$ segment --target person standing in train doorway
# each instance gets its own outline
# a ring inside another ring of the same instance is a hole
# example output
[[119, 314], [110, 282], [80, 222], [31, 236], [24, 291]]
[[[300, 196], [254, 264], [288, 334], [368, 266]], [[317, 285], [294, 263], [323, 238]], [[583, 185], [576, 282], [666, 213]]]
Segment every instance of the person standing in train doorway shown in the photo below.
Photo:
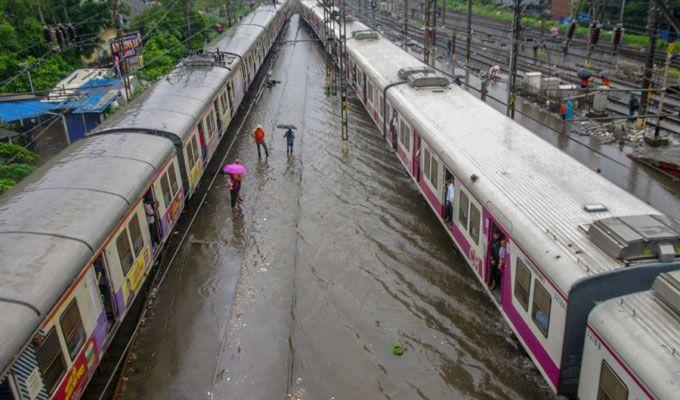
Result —
[[444, 222], [450, 223], [452, 219], [452, 210], [454, 199], [454, 185], [452, 176], [448, 175], [447, 176], [444, 184], [445, 188], [445, 203], [444, 218]]
[[287, 155], [292, 155], [293, 151], [294, 142], [295, 136], [293, 130], [289, 128], [284, 134], [284, 138], [286, 139], [287, 147]]
[[262, 146], [264, 149], [266, 157], [268, 157], [268, 150], [265, 141], [265, 133], [261, 125], [258, 124], [255, 129], [251, 134], [255, 139], [257, 147], [258, 154], [258, 158], [261, 158], [261, 154], [260, 147]]

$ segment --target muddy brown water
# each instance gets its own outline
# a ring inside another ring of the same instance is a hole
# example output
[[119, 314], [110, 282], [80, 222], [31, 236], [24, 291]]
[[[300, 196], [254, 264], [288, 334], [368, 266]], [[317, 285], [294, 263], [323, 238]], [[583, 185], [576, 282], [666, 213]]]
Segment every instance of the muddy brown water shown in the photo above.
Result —
[[[122, 399], [542, 399], [553, 397], [542, 378], [461, 257], [456, 256], [450, 240], [357, 100], [351, 103], [351, 143], [345, 152], [339, 139], [337, 98], [324, 96], [324, 57], [314, 41], [302, 41], [280, 46], [271, 77], [282, 82], [265, 92], [246, 120], [245, 128], [261, 122], [269, 135], [270, 157], [259, 159], [253, 141], [242, 132], [229, 154], [229, 161], [239, 158], [250, 170], [243, 181], [243, 211], [232, 216], [224, 177], [218, 178], [151, 307], [137, 339], [120, 395]], [[286, 157], [283, 131], [272, 129], [278, 122], [298, 125], [294, 156]], [[298, 16], [293, 17], [283, 37], [287, 40], [307, 40], [311, 38]], [[402, 357], [391, 355], [388, 347], [398, 343], [407, 349]]]

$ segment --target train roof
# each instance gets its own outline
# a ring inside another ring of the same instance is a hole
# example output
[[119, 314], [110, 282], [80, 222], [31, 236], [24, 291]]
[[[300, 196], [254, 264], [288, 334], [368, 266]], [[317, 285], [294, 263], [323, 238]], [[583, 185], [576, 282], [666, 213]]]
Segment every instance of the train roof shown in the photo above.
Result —
[[260, 6], [252, 12], [240, 20], [239, 23], [215, 39], [207, 46], [207, 50], [215, 50], [219, 49], [221, 51], [244, 56], [249, 49], [253, 46], [256, 38], [260, 35], [276, 16], [281, 6], [279, 5], [266, 4]]
[[[535, 263], [540, 264], [548, 278], [565, 297], [574, 283], [583, 277], [624, 267], [624, 263], [608, 255], [589, 238], [585, 230], [594, 221], [609, 217], [637, 215], [661, 215], [658, 211], [609, 181], [460, 87], [453, 85], [447, 88], [419, 89], [404, 83], [389, 90], [388, 99], [399, 102], [407, 118], [444, 162], [483, 203]], [[365, 71], [382, 86], [399, 81], [398, 73], [403, 67], [428, 67], [380, 35], [379, 39], [347, 39], [348, 52], [364, 66]], [[583, 209], [587, 205], [604, 205], [607, 211], [593, 213]], [[323, 10], [312, 1], [302, 1], [320, 17]]]
[[131, 206], [144, 192], [149, 182], [173, 151], [172, 142], [161, 137], [134, 133], [92, 136], [76, 142], [26, 178], [9, 192], [0, 198], [0, 261], [0, 321], [0, 374], [5, 370], [43, 320], [119, 223]]
[[223, 67], [207, 65], [203, 66], [187, 65], [182, 64], [135, 99], [122, 111], [114, 115], [97, 128], [97, 132], [116, 131], [124, 130], [129, 131], [138, 130], [143, 131], [162, 132], [173, 135], [182, 141], [189, 135], [204, 111], [207, 109], [211, 100], [224, 85], [229, 75], [229, 70]]
[[605, 343], [608, 349], [615, 349], [616, 355], [633, 372], [652, 394], [656, 399], [680, 399], [680, 313], [668, 304], [654, 291], [650, 290], [605, 301], [594, 308], [589, 317], [589, 326]]

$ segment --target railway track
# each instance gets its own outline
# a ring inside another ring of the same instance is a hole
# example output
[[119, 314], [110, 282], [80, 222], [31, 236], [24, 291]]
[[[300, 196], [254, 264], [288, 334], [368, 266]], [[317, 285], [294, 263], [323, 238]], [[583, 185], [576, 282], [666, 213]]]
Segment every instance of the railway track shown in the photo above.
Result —
[[[472, 68], [481, 72], [493, 65], [500, 65], [503, 72], [508, 73], [507, 61], [509, 52], [500, 46], [491, 48], [488, 43], [475, 37], [471, 43], [471, 54]], [[565, 81], [576, 84], [578, 83], [577, 72], [579, 67], [555, 67], [550, 63], [544, 60], [539, 60], [521, 53], [518, 58], [519, 62], [519, 69], [526, 72], [537, 71], [549, 76], [556, 76]], [[375, 18], [376, 27], [391, 40], [398, 43], [402, 41], [402, 22], [399, 18], [386, 16], [376, 13]], [[424, 29], [409, 23], [408, 31], [409, 45], [412, 49], [422, 52]], [[628, 99], [620, 96], [610, 95], [609, 111], [618, 115], [625, 116], [628, 112]], [[680, 118], [676, 116], [663, 117], [660, 124], [661, 129], [675, 133], [680, 133]], [[680, 95], [667, 95], [665, 100], [666, 110], [673, 108], [680, 108]], [[446, 59], [446, 48], [444, 40], [438, 40], [436, 44], [438, 60]], [[355, 17], [370, 25], [371, 18], [370, 10], [358, 9], [364, 11], [360, 16], [355, 12]], [[658, 96], [653, 96], [647, 107], [650, 114], [657, 112]], [[621, 79], [613, 78], [612, 80], [619, 88], [628, 89], [635, 89]], [[460, 55], [465, 51], [464, 44], [460, 39], [456, 44], [456, 53]], [[649, 119], [647, 123], [655, 127], [658, 122], [654, 119]]]

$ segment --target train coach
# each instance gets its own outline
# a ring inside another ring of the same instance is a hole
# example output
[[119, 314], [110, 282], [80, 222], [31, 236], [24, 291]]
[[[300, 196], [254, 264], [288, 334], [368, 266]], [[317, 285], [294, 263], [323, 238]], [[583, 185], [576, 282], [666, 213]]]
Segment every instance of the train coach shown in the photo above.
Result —
[[[359, 22], [353, 21], [347, 25], [348, 79], [357, 96], [452, 239], [550, 386], [558, 394], [578, 396], [589, 315], [597, 302], [648, 290], [659, 274], [680, 268], [680, 225], [578, 162], [440, 75], [408, 53]], [[300, 14], [325, 44], [323, 6], [311, 0], [302, 0]], [[659, 381], [644, 381], [622, 362], [615, 368], [653, 398], [668, 398], [666, 389], [651, 387]], [[506, 248], [500, 282], [487, 286], [491, 278], [494, 250], [501, 242]], [[444, 184], [448, 177], [454, 183], [454, 203], [446, 208]], [[680, 373], [676, 367], [671, 373], [678, 381]], [[621, 398], [588, 396], [581, 399]], [[674, 355], [680, 351], [675, 341]]]
[[217, 39], [218, 46], [182, 61], [174, 70], [104, 124], [92, 135], [70, 146], [0, 199], [0, 320], [0, 399], [78, 399], [83, 393], [123, 320], [147, 279], [158, 256], [174, 227], [187, 199], [194, 193], [197, 184], [287, 17], [292, 1], [288, 0], [261, 6], [239, 24]]

